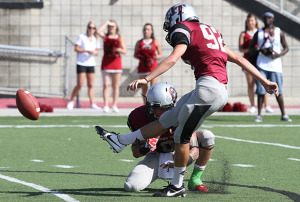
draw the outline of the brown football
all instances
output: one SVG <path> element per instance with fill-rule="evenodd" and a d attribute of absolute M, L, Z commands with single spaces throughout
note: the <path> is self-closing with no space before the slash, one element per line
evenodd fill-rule
<path fill-rule="evenodd" d="M 17 92 L 16 97 L 16 101 L 17 107 L 21 114 L 25 117 L 31 120 L 36 120 L 39 118 L 40 110 L 39 104 L 36 98 L 28 91 L 21 89 L 20 88 Z"/>

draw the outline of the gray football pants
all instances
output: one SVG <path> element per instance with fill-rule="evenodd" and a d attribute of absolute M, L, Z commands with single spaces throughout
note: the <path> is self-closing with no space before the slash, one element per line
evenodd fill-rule
<path fill-rule="evenodd" d="M 201 76 L 196 82 L 196 88 L 179 99 L 174 108 L 166 112 L 160 117 L 159 121 L 165 129 L 178 125 L 175 131 L 174 138 L 174 142 L 184 144 L 189 143 L 192 133 L 198 129 L 201 125 L 205 119 L 213 113 L 218 111 L 224 107 L 228 100 L 228 96 L 227 89 L 226 85 L 221 83 L 213 77 L 207 76 Z"/>

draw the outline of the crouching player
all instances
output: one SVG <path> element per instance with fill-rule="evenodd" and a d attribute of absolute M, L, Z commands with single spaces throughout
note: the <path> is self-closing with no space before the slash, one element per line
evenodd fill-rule
<path fill-rule="evenodd" d="M 133 192 L 140 191 L 144 189 L 158 178 L 165 179 L 172 179 L 174 163 L 173 157 L 175 146 L 173 135 L 176 127 L 174 127 L 159 137 L 141 141 L 137 140 L 131 147 L 134 158 L 137 158 L 144 156 L 146 157 L 134 167 L 124 184 L 124 190 Z M 131 112 L 128 118 L 128 125 L 131 130 L 134 131 L 151 122 L 158 119 L 164 112 L 172 108 L 176 102 L 177 94 L 175 88 L 167 82 L 158 82 L 151 87 L 148 92 L 146 105 L 137 108 Z M 200 130 L 193 133 L 190 142 L 190 157 L 188 162 L 188 166 L 196 160 L 193 172 L 188 184 L 189 190 L 207 192 L 209 191 L 202 182 L 200 178 L 212 154 L 214 145 L 214 134 L 208 130 Z"/>

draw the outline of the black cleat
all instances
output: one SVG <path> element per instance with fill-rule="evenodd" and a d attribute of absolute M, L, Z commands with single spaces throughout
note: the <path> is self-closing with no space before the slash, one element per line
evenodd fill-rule
<path fill-rule="evenodd" d="M 180 188 L 176 188 L 174 185 L 170 184 L 167 187 L 152 195 L 154 197 L 185 197 L 187 194 L 187 190 L 184 185 L 184 183 Z"/>
<path fill-rule="evenodd" d="M 104 129 L 103 128 L 99 126 L 95 126 L 95 129 L 102 139 L 109 143 L 110 144 L 110 148 L 116 153 L 120 153 L 125 147 L 125 145 L 121 144 L 118 139 L 118 135 L 114 132 L 109 132 Z"/>

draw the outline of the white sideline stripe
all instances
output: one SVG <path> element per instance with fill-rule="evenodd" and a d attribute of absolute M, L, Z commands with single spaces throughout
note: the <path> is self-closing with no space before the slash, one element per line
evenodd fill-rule
<path fill-rule="evenodd" d="M 134 162 L 134 160 L 123 159 L 119 159 L 120 161 L 127 162 Z"/>
<path fill-rule="evenodd" d="M 34 160 L 30 160 L 30 161 L 35 162 L 44 162 L 44 160 L 32 159 Z"/>
<path fill-rule="evenodd" d="M 74 166 L 66 165 L 52 165 L 53 167 L 64 168 L 76 168 Z"/>
<path fill-rule="evenodd" d="M 294 124 L 283 125 L 267 124 L 251 124 L 247 125 L 249 124 L 232 125 L 215 125 L 211 124 L 213 125 L 202 125 L 201 127 L 207 128 L 220 127 L 239 128 L 262 128 L 279 127 L 300 127 L 300 125 L 298 124 L 292 125 Z"/>
<path fill-rule="evenodd" d="M 232 164 L 232 166 L 241 167 L 256 167 L 254 165 L 244 164 Z"/>
<path fill-rule="evenodd" d="M 35 189 L 43 192 L 52 194 L 66 201 L 71 202 L 77 202 L 79 201 L 75 199 L 66 194 L 61 193 L 56 191 L 51 190 L 42 186 L 31 183 L 30 183 L 16 179 L 16 178 L 11 177 L 0 174 L 0 178 L 1 178 L 8 181 L 21 184 Z"/>
<path fill-rule="evenodd" d="M 249 125 L 202 125 L 203 128 L 225 127 L 233 128 L 237 127 L 236 128 L 262 128 L 277 127 L 277 128 L 284 127 L 282 128 L 289 127 L 300 127 L 300 125 L 299 124 L 293 125 L 292 124 L 286 125 L 265 124 L 253 124 Z M 91 128 L 95 126 L 93 125 L 0 125 L 0 128 L 62 128 L 66 127 L 83 128 Z M 125 125 L 100 125 L 104 127 L 119 128 L 126 128 L 129 126 Z"/>
<path fill-rule="evenodd" d="M 288 160 L 299 161 L 300 161 L 300 159 L 292 158 L 288 158 Z"/>
<path fill-rule="evenodd" d="M 70 127 L 77 128 L 92 128 L 95 126 L 93 125 L 0 125 L 0 128 L 66 128 Z M 126 128 L 129 126 L 125 125 L 103 125 L 103 127 L 121 128 Z"/>
<path fill-rule="evenodd" d="M 89 125 L 0 125 L 0 128 L 47 128 L 56 127 L 61 128 L 66 127 L 85 128 L 90 128 L 95 126 Z M 257 124 L 253 124 L 255 125 L 203 125 L 202 127 L 206 128 L 221 127 L 245 127 L 243 128 L 250 127 L 300 127 L 300 125 L 279 125 L 267 124 L 263 125 Z M 253 143 L 258 144 L 262 144 L 276 146 L 287 148 L 296 149 L 300 149 L 300 147 L 293 146 L 276 143 L 263 142 L 257 141 L 246 140 L 234 138 L 219 136 L 215 135 L 215 137 L 225 139 L 243 142 Z M 103 127 L 120 128 L 126 128 L 129 126 L 125 125 L 102 125 Z"/>
<path fill-rule="evenodd" d="M 229 137 L 219 136 L 215 135 L 216 138 L 231 140 L 235 141 L 244 142 L 252 143 L 256 144 L 260 144 L 269 145 L 283 147 L 285 148 L 298 149 L 300 150 L 300 147 L 292 146 L 278 143 L 274 143 L 264 142 L 258 141 L 246 140 L 234 138 Z"/>

